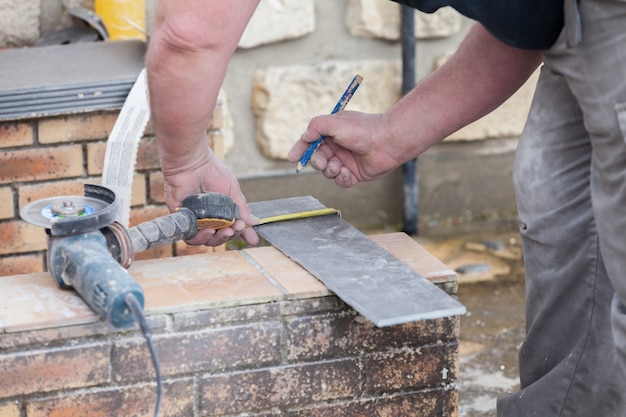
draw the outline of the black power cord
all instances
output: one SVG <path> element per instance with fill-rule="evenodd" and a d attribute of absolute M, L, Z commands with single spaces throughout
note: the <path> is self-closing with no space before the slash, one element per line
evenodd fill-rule
<path fill-rule="evenodd" d="M 162 379 L 159 361 L 151 336 L 151 332 L 143 312 L 143 308 L 133 293 L 128 293 L 125 297 L 125 301 L 138 323 L 147 342 L 156 374 L 157 390 L 156 404 L 155 406 L 154 417 L 158 416 L 160 409 L 162 393 Z"/>

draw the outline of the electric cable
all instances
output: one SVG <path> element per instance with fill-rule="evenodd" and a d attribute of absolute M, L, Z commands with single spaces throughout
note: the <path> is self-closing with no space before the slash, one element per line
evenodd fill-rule
<path fill-rule="evenodd" d="M 160 409 L 162 393 L 162 379 L 160 365 L 156 350 L 152 341 L 150 329 L 148 325 L 141 305 L 133 293 L 128 293 L 125 297 L 126 303 L 136 319 L 147 342 L 156 374 L 157 390 L 156 404 L 155 406 L 154 417 L 158 416 Z"/>

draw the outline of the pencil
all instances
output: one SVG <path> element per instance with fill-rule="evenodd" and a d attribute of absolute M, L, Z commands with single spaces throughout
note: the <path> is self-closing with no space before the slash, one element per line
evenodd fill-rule
<path fill-rule="evenodd" d="M 364 78 L 357 74 L 353 79 L 343 94 L 330 114 L 334 114 L 346 107 L 352 96 Z M 296 173 L 298 173 L 308 164 L 311 157 L 323 142 L 327 138 L 323 135 L 313 142 L 311 142 L 301 157 L 296 169 Z"/>

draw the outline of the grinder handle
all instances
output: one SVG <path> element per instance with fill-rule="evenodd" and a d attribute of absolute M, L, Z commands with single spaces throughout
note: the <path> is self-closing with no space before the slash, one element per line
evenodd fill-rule
<path fill-rule="evenodd" d="M 128 232 L 131 242 L 133 250 L 135 253 L 177 242 L 182 239 L 191 239 L 197 235 L 198 227 L 196 216 L 192 210 L 183 207 L 171 214 L 159 217 L 130 228 Z"/>
<path fill-rule="evenodd" d="M 174 213 L 145 222 L 129 229 L 129 234 L 133 250 L 136 253 L 152 248 L 174 243 L 180 240 L 189 240 L 194 238 L 200 229 L 209 227 L 216 230 L 232 226 L 239 216 L 239 208 L 229 196 L 212 192 L 207 192 L 190 196 L 184 199 L 181 206 Z"/>

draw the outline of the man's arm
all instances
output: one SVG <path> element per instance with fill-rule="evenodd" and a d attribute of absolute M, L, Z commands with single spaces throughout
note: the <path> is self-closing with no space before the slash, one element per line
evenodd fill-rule
<path fill-rule="evenodd" d="M 229 195 L 240 205 L 242 221 L 231 228 L 220 231 L 210 238 L 205 230 L 190 243 L 217 245 L 239 233 L 250 243 L 258 243 L 258 238 L 252 229 L 245 229 L 245 223 L 253 224 L 257 221 L 250 213 L 236 178 L 216 157 L 207 144 L 206 133 L 220 88 L 223 82 L 229 61 L 249 20 L 258 4 L 258 0 L 238 1 L 206 0 L 158 0 L 155 28 L 148 50 L 146 59 L 152 116 L 165 183 L 165 199 L 170 210 L 175 210 L 188 195 L 206 191 L 214 191 Z"/>
<path fill-rule="evenodd" d="M 433 144 L 443 139 L 459 129 L 486 115 L 498 107 L 520 88 L 529 78 L 541 62 L 541 52 L 524 50 L 509 46 L 499 41 L 481 25 L 476 23 L 455 54 L 440 68 L 418 85 L 416 89 L 406 96 L 386 114 L 387 125 L 400 142 L 411 145 L 413 156 L 417 156 Z M 414 131 L 420 132 L 415 144 Z M 405 127 L 415 127 L 413 133 Z"/>
<path fill-rule="evenodd" d="M 343 187 L 351 187 L 360 182 L 373 180 L 386 174 L 403 163 L 415 157 L 460 128 L 484 116 L 496 108 L 514 93 L 529 77 L 541 62 L 541 53 L 513 48 L 497 40 L 479 24 L 476 24 L 451 58 L 441 67 L 420 83 L 387 112 L 381 115 L 371 115 L 355 112 L 340 112 L 333 116 L 325 115 L 312 119 L 307 130 L 290 151 L 289 161 L 296 162 L 308 144 L 322 135 L 329 137 L 311 160 L 311 165 Z"/>

